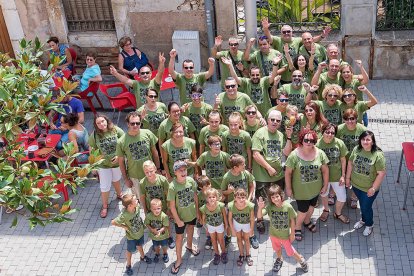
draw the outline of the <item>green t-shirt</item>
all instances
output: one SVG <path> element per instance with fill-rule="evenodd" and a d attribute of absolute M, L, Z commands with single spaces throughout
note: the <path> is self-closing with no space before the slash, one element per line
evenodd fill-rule
<path fill-rule="evenodd" d="M 247 150 L 250 149 L 252 144 L 251 139 L 249 133 L 243 130 L 240 130 L 238 135 L 237 136 L 233 136 L 230 132 L 231 131 L 227 131 L 223 133 L 223 143 L 226 149 L 226 151 L 229 155 L 236 154 L 242 155 L 245 159 L 247 164 L 248 155 L 247 154 Z"/>
<path fill-rule="evenodd" d="M 231 171 L 229 171 L 224 175 L 223 180 L 221 184 L 221 190 L 227 190 L 229 185 L 233 186 L 235 191 L 239 188 L 243 188 L 247 193 L 248 194 L 251 192 L 249 184 L 255 181 L 255 177 L 249 172 L 247 170 L 243 170 L 238 176 L 233 175 Z M 227 200 L 228 202 L 233 201 L 234 197 L 234 193 L 232 193 L 227 196 Z"/>
<path fill-rule="evenodd" d="M 278 51 L 274 49 L 270 49 L 268 54 L 261 54 L 261 50 L 257 50 L 250 54 L 250 60 L 252 64 L 253 65 L 257 66 L 260 68 L 261 76 L 270 76 L 272 72 L 273 68 L 273 59 L 282 54 Z M 282 59 L 282 60 L 279 64 L 278 68 L 281 69 L 287 66 L 285 59 Z M 262 55 L 263 57 L 264 64 L 262 61 Z"/>
<path fill-rule="evenodd" d="M 293 59 L 297 56 L 300 46 L 302 43 L 302 39 L 298 37 L 292 37 L 292 41 L 287 43 L 289 47 L 289 53 L 292 59 Z M 284 51 L 284 46 L 286 43 L 281 38 L 281 37 L 276 36 L 272 36 L 272 47 L 276 50 L 282 53 L 283 53 L 284 59 L 286 59 Z M 282 76 L 281 80 L 290 82 L 291 80 L 291 74 L 293 73 L 288 70 L 286 70 L 282 75 Z"/>
<path fill-rule="evenodd" d="M 192 87 L 196 84 L 200 84 L 198 85 L 203 86 L 205 84 L 206 80 L 206 74 L 204 71 L 203 73 L 193 74 L 193 77 L 189 79 L 186 78 L 184 74 L 177 73 L 176 75 L 176 79 L 174 81 L 179 91 L 181 105 L 185 104 L 183 103 L 191 102 L 190 94 Z"/>
<path fill-rule="evenodd" d="M 318 140 L 316 146 L 320 149 L 324 151 L 329 160 L 329 165 L 328 163 L 329 171 L 329 182 L 338 182 L 342 175 L 341 158 L 346 157 L 348 151 L 343 141 L 335 137 L 329 144 L 322 139 Z M 345 172 L 342 173 L 345 175 Z"/>
<path fill-rule="evenodd" d="M 318 43 L 315 43 L 316 49 L 315 47 L 314 62 L 314 67 L 317 68 L 318 64 L 326 60 L 327 60 L 327 52 L 325 47 Z M 307 50 L 303 44 L 299 49 L 298 55 L 303 55 L 309 58 L 310 58 L 310 51 Z"/>
<path fill-rule="evenodd" d="M 231 213 L 232 211 L 232 218 L 237 222 L 240 224 L 250 224 L 250 217 L 251 213 L 254 209 L 254 203 L 247 201 L 246 202 L 246 206 L 244 209 L 240 210 L 237 209 L 234 201 L 232 201 L 228 203 L 228 208 Z"/>
<path fill-rule="evenodd" d="M 316 122 L 311 125 L 310 124 L 310 129 L 315 131 L 317 133 L 318 137 L 318 138 L 322 138 L 322 135 L 321 124 Z M 301 129 L 306 128 L 308 122 L 306 116 L 302 116 L 301 119 Z"/>
<path fill-rule="evenodd" d="M 206 204 L 206 199 L 205 195 L 202 190 L 198 191 L 197 194 L 198 202 L 199 206 L 204 206 L 202 205 Z"/>
<path fill-rule="evenodd" d="M 159 127 L 158 132 L 158 138 L 164 141 L 171 138 L 171 131 L 173 124 L 173 122 L 168 118 L 167 118 L 163 121 L 162 121 Z M 188 117 L 182 116 L 181 116 L 179 120 L 179 121 L 184 127 L 184 136 L 189 137 L 189 134 L 195 132 L 195 127 L 192 123 Z"/>
<path fill-rule="evenodd" d="M 197 191 L 197 185 L 193 178 L 187 177 L 184 183 L 178 183 L 175 177 L 171 184 L 170 182 L 167 200 L 170 201 L 174 201 L 178 216 L 182 221 L 186 222 L 190 222 L 196 218 L 196 211 L 195 198 Z"/>
<path fill-rule="evenodd" d="M 211 131 L 209 126 L 206 126 L 201 129 L 198 139 L 198 141 L 201 146 L 202 143 L 205 147 L 205 151 L 208 151 L 210 148 L 207 142 L 207 141 L 210 136 L 218 135 L 216 136 L 223 137 L 224 132 L 229 130 L 229 129 L 226 125 L 220 124 L 218 129 L 219 130 L 215 132 Z"/>
<path fill-rule="evenodd" d="M 192 151 L 195 150 L 195 144 L 196 144 L 195 140 L 187 137 L 184 137 L 184 143 L 182 147 L 175 147 L 171 141 L 171 139 L 170 139 L 166 141 L 162 144 L 162 148 L 167 152 L 168 156 L 168 164 L 170 175 L 174 175 L 174 173 L 173 166 L 175 161 L 188 159 L 192 161 Z M 194 167 L 189 166 L 191 167 L 188 167 L 188 175 L 190 175 L 194 174 Z"/>
<path fill-rule="evenodd" d="M 265 168 L 260 165 L 253 159 L 253 166 L 252 164 L 253 174 L 258 182 L 274 182 L 279 180 L 284 177 L 284 173 L 282 167 L 282 161 L 283 149 L 285 145 L 285 141 L 283 135 L 279 130 L 274 133 L 269 132 L 267 126 L 265 126 L 256 131 L 252 139 L 252 151 L 258 151 L 271 166 L 276 170 L 277 174 L 274 176 L 270 176 Z"/>
<path fill-rule="evenodd" d="M 342 122 L 341 101 L 337 100 L 334 105 L 330 106 L 327 104 L 326 100 L 317 100 L 312 102 L 316 103 L 319 106 L 320 110 L 324 115 L 329 122 L 338 125 L 342 123 Z"/>
<path fill-rule="evenodd" d="M 151 212 L 149 212 L 146 216 L 144 222 L 145 226 L 150 226 L 151 228 L 160 229 L 164 227 L 164 231 L 162 232 L 160 236 L 155 236 L 150 230 L 149 233 L 149 237 L 153 240 L 157 241 L 161 241 L 166 239 L 169 238 L 169 219 L 167 215 L 163 212 L 162 211 L 160 215 L 156 216 Z"/>
<path fill-rule="evenodd" d="M 306 161 L 301 159 L 298 155 L 296 149 L 289 155 L 286 161 L 286 166 L 293 170 L 291 179 L 293 194 L 296 200 L 309 200 L 317 196 L 320 192 L 323 186 L 323 180 L 322 176 L 321 167 L 329 162 L 329 160 L 325 153 L 321 150 L 317 148 L 317 154 L 314 160 L 310 161 Z"/>
<path fill-rule="evenodd" d="M 328 72 L 325 72 L 320 74 L 318 82 L 319 89 L 318 90 L 318 98 L 319 100 L 323 100 L 322 93 L 325 87 L 330 84 L 336 84 L 340 86 L 342 86 L 343 82 L 343 80 L 340 74 L 340 72 L 338 72 L 336 77 L 333 79 L 332 80 L 329 76 L 328 78 Z"/>
<path fill-rule="evenodd" d="M 250 78 L 240 78 L 241 83 L 239 87 L 239 91 L 247 94 L 253 102 L 257 107 L 261 114 L 265 114 L 270 107 L 271 109 L 271 104 L 268 90 L 270 86 L 268 75 L 260 79 L 259 83 L 255 84 L 252 82 Z"/>
<path fill-rule="evenodd" d="M 123 130 L 116 126 L 115 126 L 112 132 L 98 133 L 94 130 L 89 137 L 88 143 L 91 148 L 99 149 L 100 153 L 104 156 L 104 162 L 99 166 L 102 168 L 112 168 L 120 166 L 118 163 L 113 164 L 111 160 L 116 154 L 117 141 L 124 134 Z"/>
<path fill-rule="evenodd" d="M 123 209 L 119 215 L 115 218 L 115 222 L 122 225 L 126 226 L 130 229 L 126 231 L 126 238 L 129 240 L 139 240 L 144 234 L 144 225 L 142 220 L 140 216 L 140 209 L 138 205 L 135 210 L 136 211 L 132 213 L 128 212 L 126 208 Z"/>
<path fill-rule="evenodd" d="M 169 184 L 167 178 L 161 175 L 157 174 L 156 175 L 156 179 L 155 183 L 150 183 L 147 177 L 144 177 L 144 178 L 140 180 L 140 191 L 141 195 L 145 195 L 145 204 L 147 210 L 149 211 L 150 209 L 150 203 L 152 199 L 156 198 L 161 200 L 163 209 L 165 212 L 167 209 L 167 202 L 166 195 L 168 192 Z"/>
<path fill-rule="evenodd" d="M 367 192 L 371 187 L 377 176 L 377 171 L 386 171 L 386 163 L 385 159 L 384 154 L 380 149 L 372 153 L 363 149 L 359 150 L 358 147 L 355 147 L 352 152 L 349 160 L 353 162 L 353 167 L 351 175 L 351 182 L 353 186 L 362 191 Z"/>
<path fill-rule="evenodd" d="M 228 153 L 221 151 L 217 156 L 213 157 L 210 151 L 208 151 L 201 154 L 197 161 L 197 166 L 205 168 L 206 176 L 210 179 L 213 188 L 220 190 L 223 177 L 227 171 L 230 167 L 230 156 Z"/>
<path fill-rule="evenodd" d="M 200 208 L 200 212 L 204 214 L 205 214 L 205 223 L 208 225 L 215 227 L 222 225 L 224 222 L 222 211 L 224 207 L 225 206 L 223 202 L 217 202 L 217 204 L 216 208 L 212 211 L 209 210 L 205 204 Z"/>
<path fill-rule="evenodd" d="M 293 85 L 289 83 L 290 84 L 285 84 L 279 89 L 281 92 L 284 91 L 288 94 L 289 100 L 289 104 L 292 105 L 297 106 L 298 110 L 298 112 L 303 113 L 304 111 L 305 103 L 306 91 L 302 84 L 298 89 L 295 89 Z"/>
<path fill-rule="evenodd" d="M 138 108 L 145 104 L 146 102 L 146 97 L 145 92 L 147 88 L 151 88 L 155 90 L 156 90 L 158 94 L 160 90 L 160 84 L 157 83 L 155 79 L 151 79 L 149 83 L 145 84 L 144 83 L 139 81 L 133 80 L 133 86 L 132 84 L 133 94 L 135 95 L 137 107 Z"/>
<path fill-rule="evenodd" d="M 146 116 L 140 120 L 142 120 L 142 128 L 151 130 L 155 135 L 158 135 L 158 130 L 161 123 L 163 121 L 168 117 L 168 112 L 167 108 L 164 103 L 158 102 L 157 103 L 157 107 L 155 111 L 146 110 Z M 143 105 L 136 111 L 140 113 L 144 110 L 145 106 Z"/>
<path fill-rule="evenodd" d="M 145 177 L 143 170 L 143 163 L 148 160 L 153 161 L 153 158 L 151 148 L 156 146 L 158 139 L 150 130 L 141 129 L 138 135 L 132 136 L 126 132 L 118 141 L 116 152 L 116 156 L 123 157 L 127 160 L 127 172 L 129 177 L 139 179 Z"/>
<path fill-rule="evenodd" d="M 345 103 L 341 103 L 341 107 L 340 105 L 341 111 L 341 115 L 346 111 L 344 110 L 351 108 L 357 111 L 358 117 L 357 122 L 362 124 L 362 121 L 364 112 L 370 109 L 368 106 L 368 101 L 358 101 L 355 105 L 351 106 L 349 106 Z"/>
<path fill-rule="evenodd" d="M 355 146 L 358 145 L 359 136 L 366 130 L 366 127 L 361 124 L 357 123 L 356 127 L 354 130 L 350 130 L 347 128 L 345 123 L 338 125 L 338 130 L 336 136 L 338 138 L 342 140 L 345 144 L 348 150 L 347 159 L 348 161 L 350 154 Z"/>
<path fill-rule="evenodd" d="M 243 60 L 243 51 L 238 50 L 237 55 L 235 56 L 231 56 L 230 58 L 230 51 L 226 50 L 224 51 L 217 52 L 217 60 L 219 61 L 220 67 L 221 83 L 221 87 L 224 89 L 225 80 L 229 77 L 231 76 L 230 71 L 228 66 L 222 62 L 221 57 L 225 57 L 230 59 L 231 61 L 232 59 L 233 66 L 238 77 L 243 77 L 241 72 L 237 69 L 236 65 L 241 62 L 242 63 L 244 68 L 248 68 L 248 66 L 247 62 Z"/>
<path fill-rule="evenodd" d="M 344 89 L 347 88 L 352 88 L 354 92 L 355 92 L 357 96 L 357 100 L 359 101 L 363 101 L 363 92 L 358 89 L 358 87 L 362 85 L 360 81 L 356 78 L 353 78 L 351 82 L 352 83 L 346 83 L 344 82 L 342 86 Z"/>
<path fill-rule="evenodd" d="M 296 119 L 295 123 L 292 127 L 291 142 L 295 145 L 299 143 L 299 136 L 301 129 L 301 117 L 297 119 Z M 286 119 L 283 121 L 284 131 L 283 133 L 285 137 L 285 139 L 287 138 L 285 130 L 286 128 L 286 127 L 291 127 L 290 120 L 286 115 Z"/>
<path fill-rule="evenodd" d="M 260 128 L 263 127 L 259 124 L 261 123 L 257 120 L 256 119 L 256 124 L 252 126 L 248 125 L 247 121 L 245 119 L 244 124 L 245 131 L 247 131 L 249 133 L 250 137 L 253 137 L 254 133 Z"/>
<path fill-rule="evenodd" d="M 206 103 L 202 102 L 202 106 L 200 107 L 194 107 L 192 103 L 189 104 L 189 108 L 182 114 L 187 117 L 188 117 L 195 127 L 196 129 L 196 137 L 197 139 L 198 135 L 203 127 L 205 127 L 206 126 L 201 124 L 201 119 L 204 118 L 207 122 L 208 120 L 208 116 L 212 110 L 212 106 Z"/>
<path fill-rule="evenodd" d="M 290 232 L 290 220 L 296 218 L 297 214 L 291 204 L 286 201 L 284 201 L 281 207 L 277 207 L 276 205 L 272 204 L 268 204 L 265 208 L 266 212 L 268 215 L 270 220 L 270 224 L 269 233 L 271 236 L 286 240 L 290 239 L 289 238 Z"/>
<path fill-rule="evenodd" d="M 246 107 L 253 104 L 253 103 L 249 96 L 243 93 L 239 92 L 238 91 L 236 99 L 229 99 L 227 96 L 226 92 L 221 92 L 219 96 L 221 103 L 219 107 L 219 111 L 221 114 L 223 118 L 224 122 L 222 123 L 227 124 L 228 124 L 228 118 L 232 112 L 239 112 L 244 118 L 244 111 Z"/>

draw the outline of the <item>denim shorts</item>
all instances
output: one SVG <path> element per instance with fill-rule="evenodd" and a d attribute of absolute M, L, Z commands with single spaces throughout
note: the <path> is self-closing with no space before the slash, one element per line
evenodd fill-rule
<path fill-rule="evenodd" d="M 155 247 L 159 247 L 157 246 L 166 247 L 168 246 L 168 238 L 163 240 L 158 241 L 156 240 L 152 240 L 154 248 Z"/>
<path fill-rule="evenodd" d="M 141 246 L 142 247 L 144 243 L 144 235 L 139 239 L 131 240 L 127 240 L 127 251 L 131 253 L 135 253 L 137 250 L 137 246 Z"/>

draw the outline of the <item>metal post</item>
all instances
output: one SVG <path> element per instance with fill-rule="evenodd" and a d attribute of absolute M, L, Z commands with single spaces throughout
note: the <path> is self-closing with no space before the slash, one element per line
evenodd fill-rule
<path fill-rule="evenodd" d="M 257 34 L 257 15 L 256 0 L 244 0 L 245 12 L 245 16 L 246 22 L 245 26 L 246 30 L 246 41 L 251 38 L 256 38 Z"/>
<path fill-rule="evenodd" d="M 210 52 L 214 45 L 214 28 L 213 24 L 214 20 L 214 16 L 213 5 L 212 0 L 205 0 L 205 9 L 206 21 L 207 29 L 208 47 L 209 55 L 210 57 Z M 214 83 L 217 82 L 217 73 L 216 75 L 217 70 L 215 70 L 215 72 L 212 77 L 212 80 Z M 216 63 L 216 67 L 217 69 L 217 65 Z"/>

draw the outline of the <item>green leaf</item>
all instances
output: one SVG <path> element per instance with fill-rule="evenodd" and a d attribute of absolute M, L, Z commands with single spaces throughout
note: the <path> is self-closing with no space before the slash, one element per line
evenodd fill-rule
<path fill-rule="evenodd" d="M 24 49 L 25 47 L 26 49 L 27 44 L 26 40 L 23 38 L 20 42 L 20 47 Z"/>
<path fill-rule="evenodd" d="M 10 99 L 10 94 L 2 87 L 0 87 L 0 99 L 6 101 Z"/>
<path fill-rule="evenodd" d="M 17 215 L 16 215 L 13 220 L 11 225 L 10 228 L 15 227 L 17 225 L 18 219 Z"/>

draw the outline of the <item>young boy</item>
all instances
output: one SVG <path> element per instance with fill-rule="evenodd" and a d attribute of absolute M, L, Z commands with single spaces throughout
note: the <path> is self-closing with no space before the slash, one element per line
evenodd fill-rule
<path fill-rule="evenodd" d="M 170 184 L 167 198 L 171 212 L 174 218 L 176 235 L 176 250 L 177 260 L 171 265 L 171 273 L 176 274 L 179 272 L 182 261 L 183 236 L 185 229 L 187 234 L 187 243 L 186 250 L 195 256 L 199 255 L 199 251 L 193 244 L 194 227 L 199 214 L 197 212 L 198 208 L 197 185 L 193 178 L 187 177 L 187 162 L 180 160 L 174 163 L 173 168 L 175 177 Z"/>
<path fill-rule="evenodd" d="M 162 203 L 160 199 L 155 198 L 151 200 L 150 207 L 151 212 L 149 212 L 146 216 L 144 223 L 150 231 L 149 235 L 152 240 L 155 253 L 153 260 L 154 263 L 158 263 L 160 255 L 160 247 L 162 247 L 163 253 L 163 259 L 164 263 L 168 263 L 169 259 L 168 252 L 169 225 L 169 221 L 168 217 L 162 210 Z"/>
<path fill-rule="evenodd" d="M 126 230 L 127 245 L 126 258 L 127 258 L 126 273 L 128 275 L 132 275 L 133 273 L 131 264 L 132 254 L 138 250 L 140 254 L 140 260 L 145 261 L 148 265 L 152 262 L 150 258 L 144 254 L 143 248 L 144 240 L 144 226 L 142 220 L 140 216 L 140 210 L 139 206 L 138 201 L 135 195 L 127 194 L 122 197 L 122 203 L 124 207 L 123 211 L 110 223 L 113 225 L 122 228 Z"/>

